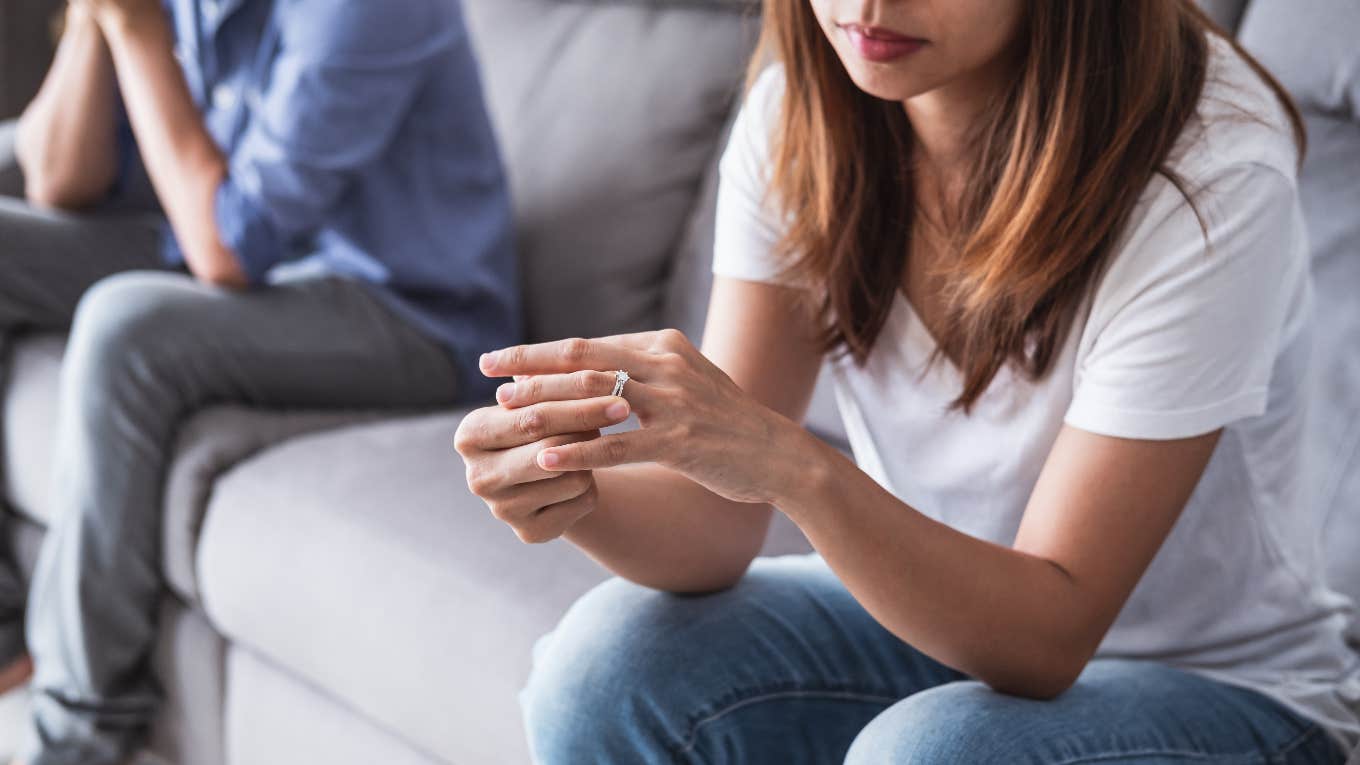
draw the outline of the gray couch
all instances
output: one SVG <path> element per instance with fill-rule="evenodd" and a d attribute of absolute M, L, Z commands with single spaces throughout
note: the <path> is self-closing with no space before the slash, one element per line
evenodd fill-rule
<path fill-rule="evenodd" d="M 531 644 L 603 573 L 566 544 L 524 547 L 469 494 L 451 441 L 462 411 L 410 414 L 257 411 L 224 406 L 201 412 L 184 424 L 166 484 L 164 541 L 168 587 L 157 664 L 171 701 L 156 734 L 156 750 L 184 765 L 515 763 L 527 760 L 515 697 L 527 674 Z M 465 0 L 512 179 L 527 281 L 528 325 L 534 339 L 677 326 L 697 337 L 706 291 L 717 161 L 757 28 L 754 3 L 746 0 Z M 1315 0 L 1306 12 L 1287 0 L 1258 0 L 1243 18 L 1243 37 L 1286 78 L 1308 111 L 1316 148 L 1304 178 L 1325 310 L 1360 286 L 1360 113 L 1360 79 L 1339 90 L 1329 73 L 1356 70 L 1356 53 L 1343 47 L 1360 34 L 1359 12 L 1351 0 Z M 28 566 L 51 510 L 45 492 L 61 337 L 30 337 L 19 343 L 2 415 L 8 505 L 15 511 L 5 536 Z M 1356 501 L 1358 322 L 1331 327 L 1328 341 L 1353 351 L 1331 359 L 1329 400 L 1351 408 L 1321 429 L 1333 454 L 1351 456 L 1330 466 L 1331 507 L 1353 509 Z M 1333 29 L 1340 17 L 1349 27 L 1327 59 L 1294 60 L 1287 55 L 1308 38 L 1310 57 L 1323 52 L 1312 33 L 1276 36 L 1278 28 L 1309 22 L 1312 30 Z M 805 541 L 785 522 L 772 531 L 769 552 L 806 550 Z M 835 439 L 834 413 L 822 401 L 816 424 Z"/>

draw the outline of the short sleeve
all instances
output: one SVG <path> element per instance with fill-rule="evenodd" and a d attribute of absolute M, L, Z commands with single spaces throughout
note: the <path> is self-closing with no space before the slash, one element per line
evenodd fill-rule
<path fill-rule="evenodd" d="M 748 281 L 787 284 L 789 280 L 784 276 L 785 264 L 777 255 L 777 246 L 786 228 L 767 191 L 769 181 L 771 132 L 776 126 L 784 90 L 783 68 L 777 65 L 767 69 L 759 76 L 747 95 L 745 103 L 734 123 L 729 142 L 720 163 L 720 181 L 716 214 L 713 271 L 715 275 Z"/>
<path fill-rule="evenodd" d="M 1209 235 L 1184 196 L 1166 178 L 1156 176 L 1094 297 L 1078 351 L 1073 398 L 1065 419 L 1071 426 L 1094 433 L 1134 439 L 1167 440 L 1202 435 L 1265 412 L 1273 367 L 1308 294 L 1306 241 L 1293 180 L 1277 169 L 1254 163 L 1238 163 L 1218 173 L 1210 182 L 1194 185 L 1194 198 Z"/>

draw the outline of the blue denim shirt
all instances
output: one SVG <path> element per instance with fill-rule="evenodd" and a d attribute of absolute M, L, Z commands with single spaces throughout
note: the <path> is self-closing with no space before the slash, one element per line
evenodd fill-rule
<path fill-rule="evenodd" d="M 177 54 L 208 129 L 229 160 L 228 176 L 216 195 L 216 215 L 223 242 L 236 253 L 253 285 L 325 273 L 364 281 L 396 313 L 449 348 L 461 366 L 465 398 L 484 396 L 492 384 L 477 372 L 477 357 L 486 350 L 520 342 L 520 303 L 507 184 L 485 106 L 478 71 L 457 0 L 165 0 L 174 26 Z M 173 265 L 184 259 L 172 236 L 167 236 L 165 257 Z"/>

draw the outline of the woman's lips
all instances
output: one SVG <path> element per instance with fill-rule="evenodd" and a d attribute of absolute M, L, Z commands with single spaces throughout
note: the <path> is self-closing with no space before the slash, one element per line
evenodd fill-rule
<path fill-rule="evenodd" d="M 855 24 L 845 24 L 840 27 L 845 31 L 851 43 L 863 58 L 873 62 L 888 62 L 904 57 L 914 52 L 927 43 L 923 40 L 909 37 L 886 29 Z"/>

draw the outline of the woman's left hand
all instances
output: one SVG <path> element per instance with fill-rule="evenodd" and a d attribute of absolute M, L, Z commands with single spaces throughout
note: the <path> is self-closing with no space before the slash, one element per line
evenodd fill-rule
<path fill-rule="evenodd" d="M 708 360 L 677 330 L 665 330 L 590 340 L 576 339 L 513 347 L 483 356 L 480 369 L 490 377 L 515 377 L 517 382 L 504 385 L 496 396 L 503 406 L 516 408 L 544 401 L 569 401 L 610 395 L 615 383 L 614 370 L 626 370 L 631 378 L 622 392 L 640 421 L 641 429 L 574 444 L 544 449 L 538 456 L 539 466 L 548 471 L 592 470 L 633 463 L 654 462 L 683 474 L 728 500 L 747 503 L 775 503 L 777 494 L 806 466 L 798 448 L 808 440 L 801 427 L 747 395 L 722 370 Z"/>

